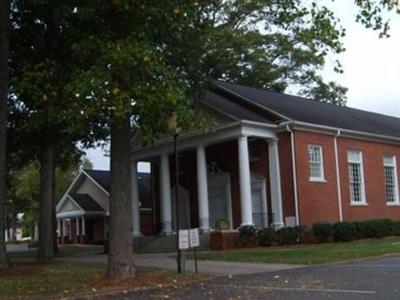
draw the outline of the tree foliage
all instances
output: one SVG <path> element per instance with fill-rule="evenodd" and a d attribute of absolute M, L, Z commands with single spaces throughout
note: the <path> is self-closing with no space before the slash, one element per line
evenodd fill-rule
<path fill-rule="evenodd" d="M 9 72 L 8 68 L 9 52 L 9 17 L 10 1 L 5 0 L 0 2 L 0 269 L 7 267 L 9 263 L 6 251 L 5 240 L 5 217 L 6 187 L 6 154 L 7 132 L 7 102 L 9 91 Z"/>

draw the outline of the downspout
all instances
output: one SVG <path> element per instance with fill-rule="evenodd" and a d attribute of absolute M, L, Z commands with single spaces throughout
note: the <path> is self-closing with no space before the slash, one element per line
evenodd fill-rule
<path fill-rule="evenodd" d="M 299 218 L 298 197 L 297 178 L 296 158 L 295 155 L 295 146 L 294 133 L 290 128 L 289 124 L 286 125 L 286 129 L 290 134 L 291 142 L 292 170 L 293 178 L 293 182 L 294 200 L 295 208 L 296 226 L 299 226 L 300 223 Z"/>
<path fill-rule="evenodd" d="M 336 170 L 337 186 L 338 201 L 339 213 L 339 219 L 341 223 L 343 220 L 342 200 L 341 193 L 341 184 L 339 166 L 339 160 L 338 153 L 337 138 L 341 135 L 341 131 L 337 129 L 337 133 L 334 137 L 334 141 L 335 159 Z"/>

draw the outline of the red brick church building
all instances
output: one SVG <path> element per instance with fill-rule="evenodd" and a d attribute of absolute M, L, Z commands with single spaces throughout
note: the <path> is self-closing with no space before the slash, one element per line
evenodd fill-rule
<path fill-rule="evenodd" d="M 210 127 L 208 131 L 189 130 L 179 135 L 178 141 L 180 169 L 179 174 L 179 186 L 176 188 L 172 137 L 161 138 L 149 147 L 143 148 L 139 131 L 132 142 L 132 180 L 133 192 L 132 196 L 133 236 L 138 237 L 144 235 L 170 235 L 174 233 L 175 191 L 179 189 L 180 222 L 182 227 L 199 227 L 204 233 L 215 229 L 219 221 L 224 220 L 233 230 L 244 224 L 253 224 L 258 227 L 308 225 L 321 221 L 331 222 L 383 218 L 400 219 L 400 204 L 399 193 L 400 119 L 388 116 L 346 107 L 340 107 L 302 98 L 229 83 L 214 82 L 214 86 L 204 96 L 196 111 L 197 115 L 208 120 Z M 138 161 L 151 163 L 151 170 L 144 188 L 137 171 Z M 59 204 L 58 217 L 68 215 Z M 140 194 L 137 186 L 142 186 Z M 95 194 L 91 199 L 97 201 Z"/>
<path fill-rule="evenodd" d="M 341 107 L 302 98 L 229 83 L 214 82 L 214 88 L 207 92 L 196 113 L 208 119 L 213 129 L 207 132 L 189 131 L 181 134 L 178 139 L 180 170 L 179 198 L 183 225 L 189 224 L 205 231 L 214 229 L 218 220 L 226 219 L 233 230 L 243 224 L 253 224 L 258 227 L 308 225 L 318 221 L 345 221 L 378 218 L 400 219 L 399 178 L 398 158 L 400 154 L 400 119 L 388 116 L 346 107 Z M 137 160 L 151 162 L 153 209 L 153 234 L 171 234 L 174 230 L 174 195 L 176 188 L 174 180 L 173 142 L 171 137 L 164 137 L 148 148 L 141 147 L 140 132 L 134 140 L 132 155 L 134 174 Z M 134 234 L 139 236 L 143 230 L 138 223 L 138 199 L 133 194 Z"/>

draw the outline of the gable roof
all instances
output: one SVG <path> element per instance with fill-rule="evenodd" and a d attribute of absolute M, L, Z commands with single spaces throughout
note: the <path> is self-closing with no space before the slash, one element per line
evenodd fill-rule
<path fill-rule="evenodd" d="M 110 191 L 110 184 L 109 171 L 101 170 L 87 169 L 82 170 L 87 174 L 100 185 L 103 189 L 109 193 Z"/>
<path fill-rule="evenodd" d="M 222 106 L 229 100 L 240 106 L 246 106 L 245 110 L 250 110 L 251 104 L 253 112 L 259 114 L 262 110 L 269 115 L 270 122 L 274 122 L 297 121 L 320 125 L 369 133 L 374 134 L 396 137 L 400 137 L 400 118 L 393 117 L 385 115 L 347 107 L 342 107 L 331 104 L 323 103 L 312 100 L 290 95 L 273 92 L 241 85 L 218 81 L 214 81 L 215 88 L 214 92 L 225 98 L 224 101 L 214 100 L 215 106 Z M 257 121 L 253 118 L 245 118 L 246 120 Z M 218 101 L 221 103 L 215 104 Z"/>
<path fill-rule="evenodd" d="M 69 193 L 69 195 L 83 210 L 92 212 L 99 211 L 104 212 L 104 209 L 94 200 L 87 194 Z"/>

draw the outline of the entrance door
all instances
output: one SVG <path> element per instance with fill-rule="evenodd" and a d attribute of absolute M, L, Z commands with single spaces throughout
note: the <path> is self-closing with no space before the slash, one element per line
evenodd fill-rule
<path fill-rule="evenodd" d="M 189 191 L 184 188 L 181 186 L 179 186 L 178 200 L 179 208 L 179 219 L 180 229 L 185 229 L 190 227 L 189 221 L 190 219 L 190 205 L 189 201 L 190 201 Z M 172 201 L 172 211 L 173 225 L 173 229 L 176 233 L 176 213 L 175 215 L 176 210 L 175 199 L 176 199 L 175 194 L 176 196 L 176 189 L 175 185 L 172 189 L 171 193 Z"/>
<path fill-rule="evenodd" d="M 263 204 L 262 189 L 259 187 L 254 187 L 256 188 L 252 188 L 252 202 L 253 220 L 254 224 L 257 228 L 261 228 L 265 227 L 264 221 L 264 217 Z"/>
<path fill-rule="evenodd" d="M 261 228 L 268 227 L 267 209 L 266 188 L 266 179 L 262 175 L 252 172 L 251 175 L 251 189 L 253 220 L 254 224 L 257 228 Z"/>
<path fill-rule="evenodd" d="M 230 194 L 230 177 L 228 173 L 217 173 L 215 174 L 210 174 L 208 177 L 208 185 L 209 207 L 209 220 L 210 228 L 215 229 L 218 221 L 222 219 L 227 220 L 232 227 L 231 209 L 230 204 L 231 199 Z"/>

